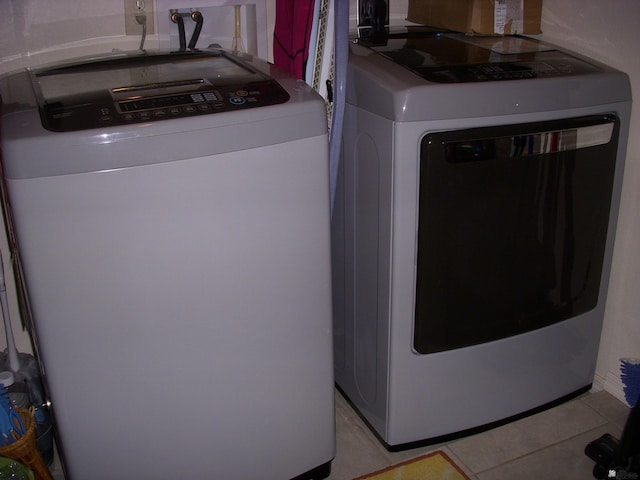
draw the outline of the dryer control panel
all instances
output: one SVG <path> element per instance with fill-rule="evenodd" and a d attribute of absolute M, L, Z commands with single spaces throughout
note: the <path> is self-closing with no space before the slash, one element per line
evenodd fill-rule
<path fill-rule="evenodd" d="M 132 55 L 31 71 L 32 81 L 38 101 L 42 124 L 48 130 L 61 132 L 130 124 L 233 111 L 286 103 L 290 96 L 275 80 L 238 59 L 221 51 L 215 50 Z"/>

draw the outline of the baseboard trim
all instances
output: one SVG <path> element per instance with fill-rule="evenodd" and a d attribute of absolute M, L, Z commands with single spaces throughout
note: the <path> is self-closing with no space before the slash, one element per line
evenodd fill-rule
<path fill-rule="evenodd" d="M 596 374 L 594 380 L 594 390 L 604 390 L 606 391 L 619 400 L 628 405 L 624 393 L 624 387 L 619 372 L 614 372 L 608 371 L 604 377 L 600 375 Z"/>

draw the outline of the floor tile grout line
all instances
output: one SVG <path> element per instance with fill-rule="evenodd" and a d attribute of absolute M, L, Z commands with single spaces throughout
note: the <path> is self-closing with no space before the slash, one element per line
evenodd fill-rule
<path fill-rule="evenodd" d="M 515 461 L 535 454 L 541 451 L 558 445 L 570 441 L 576 437 L 583 435 L 591 431 L 596 430 L 608 424 L 616 425 L 616 422 L 610 419 L 581 399 L 576 399 L 573 401 L 579 401 L 589 408 L 596 416 L 599 420 L 597 424 L 588 427 L 563 438 L 556 439 L 550 443 L 542 445 L 528 452 L 519 455 L 483 469 L 476 471 L 470 468 L 469 471 L 473 471 L 476 474 L 480 474 L 508 464 Z M 506 425 L 511 425 L 525 420 L 529 420 L 535 417 L 534 415 Z M 446 446 L 450 446 L 456 442 L 452 442 Z"/>
<path fill-rule="evenodd" d="M 446 449 L 446 452 L 457 465 L 462 468 L 465 474 L 473 476 L 475 478 L 477 478 L 478 473 L 473 471 L 454 451 L 448 448 L 449 444 L 442 445 L 442 449 Z"/>
<path fill-rule="evenodd" d="M 606 423 L 610 423 L 616 425 L 618 425 L 619 421 L 611 416 L 607 415 L 606 415 L 597 408 L 589 403 L 590 402 L 586 401 L 586 397 L 584 398 L 580 398 L 580 400 L 584 405 L 588 407 L 605 420 Z M 613 397 L 616 401 L 620 402 L 620 400 L 614 397 Z"/>
<path fill-rule="evenodd" d="M 522 459 L 536 455 L 543 451 L 571 441 L 572 440 L 580 436 L 585 435 L 593 431 L 594 433 L 594 440 L 596 439 L 595 435 L 597 435 L 595 432 L 604 426 L 613 422 L 606 421 L 605 423 L 576 434 L 559 441 L 556 441 L 544 446 L 540 447 L 525 454 L 523 454 L 491 467 L 476 472 L 470 469 L 468 470 L 473 472 L 473 474 L 477 476 L 505 466 Z"/>

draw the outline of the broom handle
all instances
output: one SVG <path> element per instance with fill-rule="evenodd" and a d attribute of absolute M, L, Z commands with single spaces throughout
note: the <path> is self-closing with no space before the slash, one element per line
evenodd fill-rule
<path fill-rule="evenodd" d="M 0 253 L 0 303 L 4 322 L 9 360 L 10 369 L 15 373 L 17 373 L 20 367 L 18 356 L 9 313 L 3 264 L 1 251 Z"/>

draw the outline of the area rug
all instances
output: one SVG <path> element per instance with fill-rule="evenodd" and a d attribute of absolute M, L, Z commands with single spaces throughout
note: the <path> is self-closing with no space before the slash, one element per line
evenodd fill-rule
<path fill-rule="evenodd" d="M 470 480 L 468 476 L 442 451 L 436 451 L 420 457 L 359 477 L 353 480 Z"/>

